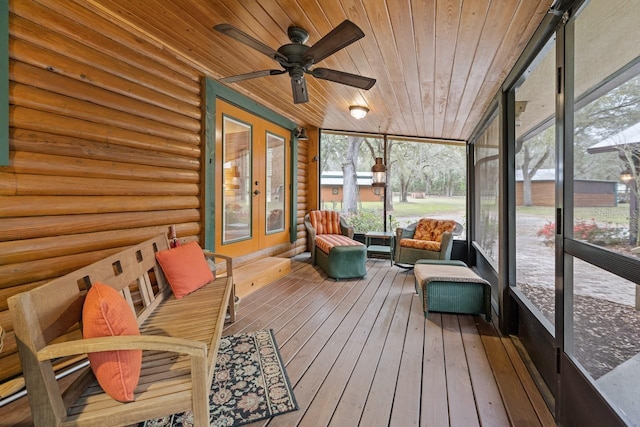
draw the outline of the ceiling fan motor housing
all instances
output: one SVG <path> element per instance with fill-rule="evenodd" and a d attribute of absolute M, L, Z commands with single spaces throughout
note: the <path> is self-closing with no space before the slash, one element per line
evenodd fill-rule
<path fill-rule="evenodd" d="M 298 66 L 302 67 L 306 69 L 312 64 L 312 61 L 307 61 L 305 54 L 309 47 L 302 44 L 293 43 L 289 44 L 285 44 L 278 49 L 278 52 L 288 59 L 286 61 L 283 59 L 281 60 L 279 59 L 280 64 L 285 68 L 293 67 Z"/>
<path fill-rule="evenodd" d="M 304 44 L 308 41 L 309 35 L 307 31 L 299 27 L 292 26 L 289 27 L 287 32 L 288 36 L 292 43 Z"/>

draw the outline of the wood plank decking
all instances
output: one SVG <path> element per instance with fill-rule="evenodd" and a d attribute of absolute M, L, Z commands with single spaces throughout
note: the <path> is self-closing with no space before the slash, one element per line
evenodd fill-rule
<path fill-rule="evenodd" d="M 433 313 L 425 320 L 414 288 L 412 271 L 389 266 L 388 260 L 367 260 L 367 276 L 363 279 L 334 281 L 309 263 L 308 254 L 293 259 L 288 275 L 244 297 L 240 304 L 237 321 L 225 328 L 223 335 L 266 328 L 274 330 L 300 409 L 250 426 L 330 426 L 334 427 L 371 426 L 484 426 L 555 426 L 554 421 L 510 339 L 499 336 L 493 324 L 485 322 L 484 317 Z M 0 409 L 0 425 L 30 426 L 28 403 L 24 398 Z"/>
<path fill-rule="evenodd" d="M 389 266 L 384 260 L 367 260 L 368 275 L 363 279 L 333 281 L 302 257 L 292 262 L 292 271 L 285 277 L 245 297 L 241 303 L 237 322 L 226 327 L 224 335 L 264 328 L 274 330 L 300 409 L 250 426 L 404 426 L 551 426 L 555 423 L 509 338 L 499 336 L 494 326 L 479 316 L 472 316 L 434 313 L 425 321 L 414 287 L 412 271 Z"/>

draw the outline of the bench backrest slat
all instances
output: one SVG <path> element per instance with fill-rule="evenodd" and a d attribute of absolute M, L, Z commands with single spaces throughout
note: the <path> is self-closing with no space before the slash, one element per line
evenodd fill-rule
<path fill-rule="evenodd" d="M 159 235 L 138 245 L 77 270 L 30 291 L 33 306 L 40 325 L 45 343 L 49 342 L 66 331 L 80 321 L 85 292 L 83 288 L 97 282 L 105 283 L 120 291 L 135 283 L 142 294 L 146 294 L 146 298 L 142 298 L 143 309 L 155 299 L 148 276 L 148 271 L 153 270 L 160 289 L 159 298 L 168 288 L 164 276 L 157 266 L 155 259 L 155 252 L 169 248 L 168 241 L 165 236 Z M 132 303 L 128 289 L 125 298 Z M 141 315 L 144 310 L 136 314 Z"/>

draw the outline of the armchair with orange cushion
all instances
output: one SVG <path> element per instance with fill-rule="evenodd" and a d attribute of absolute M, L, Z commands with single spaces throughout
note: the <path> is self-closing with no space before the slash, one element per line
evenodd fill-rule
<path fill-rule="evenodd" d="M 314 210 L 305 215 L 304 222 L 307 233 L 308 248 L 311 254 L 311 262 L 318 265 L 331 277 L 336 279 L 362 277 L 366 276 L 366 248 L 364 244 L 353 240 L 354 231 L 352 227 L 348 225 L 338 212 L 332 211 Z"/>
<path fill-rule="evenodd" d="M 443 220 L 428 218 L 422 218 L 416 223 L 410 225 L 405 228 L 396 228 L 395 264 L 414 265 L 418 259 L 450 260 L 453 244 L 453 236 L 461 231 L 462 226 L 454 220 Z"/>

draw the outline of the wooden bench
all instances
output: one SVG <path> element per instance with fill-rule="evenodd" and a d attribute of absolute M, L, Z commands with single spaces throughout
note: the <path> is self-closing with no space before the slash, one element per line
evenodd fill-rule
<path fill-rule="evenodd" d="M 83 425 L 124 425 L 188 410 L 194 412 L 194 426 L 209 426 L 209 396 L 219 343 L 228 307 L 232 322 L 235 319 L 231 258 L 205 252 L 206 256 L 225 259 L 228 273 L 223 277 L 217 276 L 214 281 L 180 299 L 175 299 L 154 254 L 170 247 L 166 235 L 160 235 L 133 247 L 9 299 L 10 309 L 34 424 L 40 426 Z M 92 351 L 143 349 L 142 370 L 133 402 L 121 403 L 108 396 L 100 387 L 89 368 L 61 395 L 52 365 Z M 120 291 L 136 315 L 141 335 L 82 339 L 80 329 L 83 302 L 88 288 L 95 282 L 102 282 Z"/>

